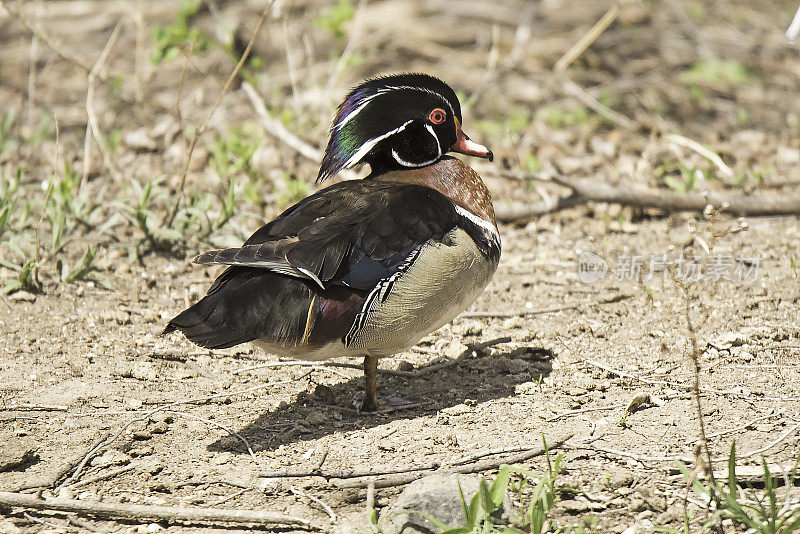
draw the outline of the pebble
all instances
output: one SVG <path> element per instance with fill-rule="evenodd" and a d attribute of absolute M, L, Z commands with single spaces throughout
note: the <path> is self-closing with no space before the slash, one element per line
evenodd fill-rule
<path fill-rule="evenodd" d="M 154 139 L 150 137 L 146 129 L 142 127 L 136 130 L 130 131 L 124 135 L 124 143 L 131 149 L 138 152 L 151 152 L 157 150 L 157 145 Z"/>
<path fill-rule="evenodd" d="M 218 454 L 211 459 L 212 463 L 216 465 L 221 465 L 229 463 L 233 458 L 232 453 L 225 451 Z"/>
<path fill-rule="evenodd" d="M 0 522 L 0 533 L 7 534 L 20 534 L 24 531 L 18 527 L 17 527 L 11 520 L 7 519 Z"/>
<path fill-rule="evenodd" d="M 159 423 L 163 422 L 167 424 L 171 424 L 174 420 L 173 415 L 161 412 L 156 413 L 151 415 L 148 421 L 155 423 Z"/>
<path fill-rule="evenodd" d="M 132 439 L 140 441 L 148 440 L 152 438 L 152 432 L 147 430 L 137 430 L 132 433 Z"/>
<path fill-rule="evenodd" d="M 587 503 L 582 501 L 577 500 L 567 499 L 559 502 L 558 506 L 565 512 L 569 514 L 575 515 L 589 511 L 589 507 Z"/>
<path fill-rule="evenodd" d="M 154 365 L 148 361 L 139 361 L 134 363 L 131 369 L 131 377 L 139 380 L 150 381 L 156 380 L 158 375 Z"/>
<path fill-rule="evenodd" d="M 36 299 L 36 295 L 32 293 L 25 291 L 17 291 L 8 296 L 8 298 L 13 301 L 18 302 L 34 302 Z"/>
<path fill-rule="evenodd" d="M 313 394 L 316 399 L 321 402 L 325 404 L 334 404 L 336 400 L 335 394 L 332 388 L 323 384 L 320 384 L 315 387 Z"/>
<path fill-rule="evenodd" d="M 167 432 L 168 430 L 168 424 L 164 421 L 160 421 L 151 427 L 150 431 L 154 434 L 163 434 Z"/>
<path fill-rule="evenodd" d="M 132 457 L 141 457 L 151 455 L 154 453 L 154 448 L 151 446 L 139 446 L 129 449 L 128 454 Z"/>

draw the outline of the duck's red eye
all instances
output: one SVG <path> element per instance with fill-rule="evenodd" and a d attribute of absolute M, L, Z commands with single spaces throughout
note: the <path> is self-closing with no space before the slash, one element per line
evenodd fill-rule
<path fill-rule="evenodd" d="M 446 115 L 443 109 L 437 108 L 430 112 L 429 117 L 430 122 L 434 124 L 442 124 L 446 119 Z"/>

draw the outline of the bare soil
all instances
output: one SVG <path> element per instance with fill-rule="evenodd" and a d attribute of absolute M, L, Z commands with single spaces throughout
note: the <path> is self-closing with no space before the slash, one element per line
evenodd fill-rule
<path fill-rule="evenodd" d="M 364 389 L 360 370 L 340 367 L 256 366 L 276 359 L 247 347 L 215 352 L 199 349 L 178 335 L 159 336 L 166 321 L 202 295 L 219 271 L 189 263 L 196 251 L 238 242 L 287 205 L 293 179 L 312 191 L 316 165 L 262 132 L 249 101 L 236 82 L 201 137 L 188 174 L 185 197 L 216 220 L 224 181 L 212 166 L 214 139 L 244 124 L 260 133 L 251 176 L 237 169 L 237 213 L 227 225 L 203 237 L 192 222 L 170 236 L 170 250 L 153 250 L 136 224 L 121 216 L 139 201 L 137 185 L 162 176 L 152 208 L 159 222 L 176 197 L 190 137 L 211 109 L 235 61 L 218 46 L 151 65 L 152 28 L 176 20 L 177 3 L 151 1 L 103 3 L 68 0 L 10 6 L 92 66 L 119 22 L 120 35 L 96 84 L 93 106 L 104 136 L 118 130 L 121 142 L 109 155 L 116 177 L 94 146 L 82 194 L 101 203 L 85 224 L 72 222 L 62 250 L 50 252 L 54 226 L 41 214 L 48 181 L 68 160 L 81 176 L 87 127 L 87 71 L 55 52 L 5 11 L 0 11 L 0 102 L 18 111 L 0 160 L 3 184 L 23 167 L 20 195 L 33 212 L 15 215 L 0 240 L 0 257 L 12 264 L 33 251 L 39 227 L 41 291 L 20 291 L 0 297 L 0 446 L 4 458 L 34 448 L 37 457 L 0 474 L 0 489 L 11 489 L 54 473 L 104 433 L 123 433 L 82 472 L 60 495 L 106 502 L 276 510 L 304 518 L 329 529 L 327 512 L 292 488 L 329 504 L 341 532 L 367 531 L 364 490 L 320 477 L 262 479 L 263 473 L 285 469 L 391 469 L 454 461 L 479 451 L 531 445 L 570 433 L 559 483 L 577 491 L 563 491 L 552 517 L 558 526 L 593 524 L 596 532 L 648 532 L 655 526 L 680 527 L 688 506 L 695 532 L 707 514 L 673 460 L 694 464 L 700 426 L 693 394 L 693 340 L 699 357 L 703 420 L 717 470 L 723 469 L 733 440 L 742 466 L 795 465 L 800 417 L 800 228 L 797 217 L 732 218 L 724 214 L 673 214 L 594 203 L 502 227 L 503 253 L 498 273 L 470 311 L 407 352 L 380 361 L 382 369 L 415 369 L 443 357 L 456 357 L 469 345 L 509 335 L 511 340 L 466 357 L 459 365 L 415 378 L 380 375 L 379 392 L 386 406 L 401 398 L 414 402 L 410 408 L 370 415 L 353 410 Z M 253 49 L 262 62 L 255 81 L 268 106 L 299 138 L 322 146 L 333 108 L 350 85 L 378 72 L 423 71 L 440 76 L 458 90 L 465 105 L 464 129 L 499 155 L 494 164 L 470 161 L 489 184 L 497 206 L 562 193 L 556 187 L 498 177 L 496 170 L 521 168 L 650 187 L 674 195 L 675 181 L 748 195 L 798 193 L 800 156 L 800 51 L 783 37 L 796 2 L 627 2 L 612 25 L 566 70 L 570 80 L 636 124 L 630 129 L 602 118 L 553 80 L 553 65 L 609 9 L 607 2 L 442 2 L 380 1 L 360 6 L 341 40 L 314 22 L 329 4 L 300 1 L 276 7 Z M 674 260 L 693 250 L 705 265 L 717 258 L 730 258 L 752 277 L 746 281 L 705 275 L 684 284 L 676 266 L 646 281 L 650 258 L 664 254 Z M 246 44 L 262 6 L 260 2 L 220 2 L 191 21 L 215 40 L 215 29 L 231 27 Z M 62 516 L 14 511 L 0 525 L 8 531 L 74 530 Z M 60 266 L 77 264 L 89 245 L 97 250 L 97 271 L 74 283 L 59 281 Z M 589 250 L 617 270 L 588 285 L 578 279 L 578 259 Z M 102 531 L 210 530 L 206 525 L 148 525 L 92 519 Z M 665 140 L 666 132 L 692 138 L 723 158 L 732 176 L 698 152 Z M 376 490 L 378 514 L 403 487 Z M 635 255 L 643 260 L 641 277 L 622 268 Z M 629 411 L 629 402 L 642 393 L 652 401 Z M 527 462 L 535 472 L 545 473 L 544 457 Z M 146 418 L 148 410 L 185 400 L 166 411 Z M 108 479 L 94 480 L 121 466 L 132 468 Z M 3 265 L 0 276 L 13 281 L 18 273 Z M 47 134 L 33 142 L 41 116 Z M 344 48 L 353 55 L 339 64 Z"/>

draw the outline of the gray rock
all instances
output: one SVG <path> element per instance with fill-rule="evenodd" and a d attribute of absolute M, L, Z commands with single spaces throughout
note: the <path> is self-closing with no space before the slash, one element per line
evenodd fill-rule
<path fill-rule="evenodd" d="M 480 477 L 475 475 L 435 474 L 411 482 L 387 510 L 381 512 L 381 524 L 383 534 L 414 534 L 443 531 L 425 517 L 432 517 L 452 527 L 464 526 L 464 518 L 459 491 L 459 483 L 467 503 L 478 491 Z M 409 511 L 418 513 L 406 513 Z"/>

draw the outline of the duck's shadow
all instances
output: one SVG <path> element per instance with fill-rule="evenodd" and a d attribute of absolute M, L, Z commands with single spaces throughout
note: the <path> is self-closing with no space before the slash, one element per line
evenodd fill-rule
<path fill-rule="evenodd" d="M 313 440 L 332 433 L 382 425 L 395 420 L 411 418 L 436 412 L 466 402 L 477 403 L 514 395 L 516 386 L 529 382 L 537 382 L 552 371 L 553 352 L 539 347 L 524 347 L 489 355 L 482 355 L 467 359 L 451 367 L 412 377 L 401 377 L 383 374 L 379 375 L 379 396 L 382 408 L 390 410 L 373 413 L 359 413 L 350 403 L 363 393 L 363 378 L 359 377 L 328 387 L 319 387 L 314 394 L 301 393 L 291 403 L 264 414 L 236 432 L 246 439 L 254 450 L 270 450 L 287 443 Z M 239 453 L 246 453 L 239 438 L 226 436 L 209 445 L 208 450 L 226 450 Z M 414 403 L 407 408 L 385 406 L 385 398 L 401 397 Z"/>

